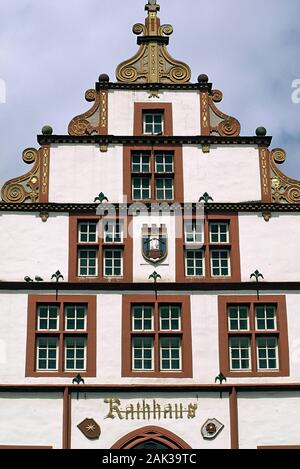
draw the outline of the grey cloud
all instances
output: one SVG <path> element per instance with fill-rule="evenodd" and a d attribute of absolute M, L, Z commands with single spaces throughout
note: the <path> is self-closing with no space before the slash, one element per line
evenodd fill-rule
<path fill-rule="evenodd" d="M 0 104 L 0 187 L 6 179 L 23 173 L 28 169 L 21 161 L 22 149 L 36 145 L 36 135 L 44 124 L 49 123 L 54 127 L 56 133 L 66 133 L 68 123 L 73 116 L 88 109 L 84 98 L 84 91 L 92 86 L 101 72 L 107 72 L 113 78 L 117 64 L 132 55 L 137 49 L 135 36 L 131 32 L 132 25 L 143 20 L 145 0 L 133 0 L 125 2 L 118 0 L 42 0 L 12 0 L 0 3 L 0 78 L 5 80 L 7 85 L 7 104 Z M 282 146 L 287 150 L 288 158 L 283 170 L 293 177 L 300 179 L 300 105 L 293 104 L 291 98 L 293 80 L 300 77 L 300 28 L 299 24 L 300 0 L 234 0 L 207 2 L 191 0 L 160 0 L 162 21 L 173 24 L 175 30 L 170 43 L 170 51 L 176 58 L 186 61 L 192 68 L 194 82 L 199 73 L 207 73 L 216 88 L 221 89 L 225 95 L 221 108 L 241 121 L 243 135 L 253 135 L 257 126 L 264 125 L 274 138 L 273 147 Z"/>

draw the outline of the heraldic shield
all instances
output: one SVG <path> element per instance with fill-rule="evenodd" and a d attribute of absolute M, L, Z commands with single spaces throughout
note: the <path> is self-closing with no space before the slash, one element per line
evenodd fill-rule
<path fill-rule="evenodd" d="M 162 261 L 167 257 L 168 251 L 168 243 L 167 230 L 165 225 L 159 225 L 161 226 L 153 225 L 149 226 L 147 225 L 143 225 L 142 230 L 142 252 L 143 256 L 147 261 L 155 264 Z"/>

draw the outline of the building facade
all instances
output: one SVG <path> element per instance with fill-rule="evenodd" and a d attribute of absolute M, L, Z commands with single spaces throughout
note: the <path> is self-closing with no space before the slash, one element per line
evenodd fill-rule
<path fill-rule="evenodd" d="M 22 159 L 32 167 L 29 172 L 4 184 L 0 206 L 0 378 L 0 447 L 51 447 L 57 449 L 135 448 L 212 449 L 221 448 L 300 447 L 300 343 L 299 339 L 300 265 L 300 182 L 285 176 L 277 166 L 285 160 L 285 150 L 271 148 L 271 139 L 263 127 L 257 128 L 255 136 L 240 136 L 240 122 L 219 109 L 223 93 L 214 89 L 205 74 L 192 84 L 190 67 L 170 56 L 167 49 L 173 26 L 160 24 L 156 0 L 148 1 L 146 23 L 133 26 L 140 47 L 136 55 L 118 66 L 114 83 L 104 73 L 85 97 L 92 105 L 86 113 L 71 120 L 67 135 L 55 135 L 48 125 L 37 138 L 40 148 L 24 150 Z"/>

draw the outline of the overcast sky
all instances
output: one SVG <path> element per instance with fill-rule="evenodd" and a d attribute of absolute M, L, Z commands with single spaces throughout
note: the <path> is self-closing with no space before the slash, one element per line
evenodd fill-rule
<path fill-rule="evenodd" d="M 21 161 L 22 150 L 31 146 L 37 146 L 36 137 L 44 124 L 51 124 L 56 134 L 66 134 L 68 124 L 72 117 L 87 110 L 90 105 L 84 99 L 84 90 L 93 87 L 100 73 L 106 72 L 115 81 L 115 68 L 122 61 L 132 56 L 137 51 L 136 38 L 130 31 L 134 23 L 143 21 L 145 0 L 0 0 L 0 102 L 2 79 L 7 84 L 6 103 L 0 103 L 0 186 L 8 179 L 22 174 L 30 168 Z M 221 110 L 239 119 L 242 126 L 242 135 L 254 135 L 256 127 L 263 125 L 273 137 L 272 148 L 280 146 L 287 150 L 288 158 L 282 169 L 290 176 L 300 179 L 300 105 L 292 102 L 292 82 L 300 77 L 300 0 L 215 0 L 210 2 L 202 0 L 160 0 L 162 23 L 172 23 L 175 29 L 170 42 L 169 50 L 174 57 L 189 64 L 192 69 L 194 83 L 200 73 L 207 73 L 215 88 L 223 91 L 224 99 L 220 106 Z"/>

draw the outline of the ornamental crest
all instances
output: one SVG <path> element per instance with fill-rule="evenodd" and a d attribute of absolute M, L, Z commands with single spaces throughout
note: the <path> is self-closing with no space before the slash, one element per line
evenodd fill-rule
<path fill-rule="evenodd" d="M 77 426 L 79 429 L 86 437 L 87 438 L 91 440 L 97 439 L 100 437 L 101 433 L 101 429 L 97 422 L 93 419 L 91 418 L 87 418 L 84 420 L 78 425 Z"/>
<path fill-rule="evenodd" d="M 147 261 L 155 264 L 162 261 L 167 257 L 168 249 L 168 243 L 167 230 L 165 225 L 159 225 L 161 226 L 153 225 L 149 226 L 147 225 L 143 225 L 142 230 L 142 252 L 143 256 Z"/>

